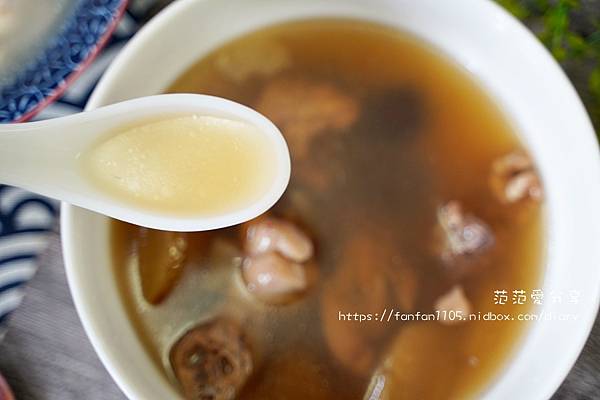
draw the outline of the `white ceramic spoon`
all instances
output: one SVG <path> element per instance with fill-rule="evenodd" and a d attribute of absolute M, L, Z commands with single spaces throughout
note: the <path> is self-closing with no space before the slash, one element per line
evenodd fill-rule
<path fill-rule="evenodd" d="M 237 103 L 213 96 L 189 94 L 169 94 L 141 98 L 123 102 L 70 116 L 32 123 L 0 125 L 0 183 L 16 186 L 124 221 L 150 228 L 177 231 L 198 231 L 215 229 L 238 224 L 253 218 L 268 210 L 280 197 L 287 186 L 290 175 L 290 160 L 287 146 L 279 130 L 265 117 L 253 110 Z M 250 123 L 274 140 L 277 162 L 273 181 L 268 191 L 255 201 L 227 214 L 200 217 L 192 215 L 175 215 L 136 207 L 103 191 L 83 174 L 77 160 L 78 156 L 96 144 L 102 137 L 123 126 L 151 118 L 170 114 L 196 114 L 237 120 Z"/>

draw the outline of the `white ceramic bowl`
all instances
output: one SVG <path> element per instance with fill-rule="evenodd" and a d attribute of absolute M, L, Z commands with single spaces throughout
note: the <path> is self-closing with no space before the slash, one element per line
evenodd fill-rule
<path fill-rule="evenodd" d="M 515 125 L 539 166 L 547 193 L 548 242 L 543 289 L 549 301 L 551 291 L 579 291 L 579 304 L 546 302 L 538 311 L 548 315 L 571 314 L 575 321 L 544 320 L 534 323 L 503 371 L 482 394 L 488 399 L 546 399 L 555 391 L 575 361 L 589 333 L 598 309 L 600 282 L 600 211 L 600 157 L 592 126 L 575 91 L 559 67 L 541 45 L 523 26 L 493 3 L 486 0 L 326 0 L 204 0 L 182 0 L 175 3 L 150 22 L 127 46 L 102 79 L 89 103 L 90 108 L 140 96 L 161 93 L 179 75 L 205 54 L 228 40 L 266 25 L 291 19 L 314 17 L 349 17 L 375 21 L 413 33 L 447 54 L 473 74 L 495 98 Z M 105 366 L 127 396 L 134 399 L 159 400 L 178 398 L 178 394 L 164 379 L 143 349 L 120 301 L 111 266 L 108 218 L 65 204 L 62 209 L 62 229 L 65 263 L 74 300 L 85 329 Z"/>

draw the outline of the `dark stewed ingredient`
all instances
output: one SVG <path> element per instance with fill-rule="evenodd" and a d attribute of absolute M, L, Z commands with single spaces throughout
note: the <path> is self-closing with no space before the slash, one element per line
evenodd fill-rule
<path fill-rule="evenodd" d="M 364 101 L 364 108 L 363 115 L 368 116 L 362 121 L 358 121 L 359 129 L 363 134 L 368 133 L 375 140 L 380 140 L 389 143 L 400 141 L 415 137 L 418 133 L 422 133 L 426 120 L 427 113 L 424 98 L 416 89 L 409 86 L 388 88 L 371 94 Z"/>
<path fill-rule="evenodd" d="M 236 322 L 226 319 L 219 319 L 193 328 L 177 341 L 170 351 L 170 361 L 176 376 L 180 383 L 186 398 L 192 400 L 234 400 L 252 372 L 253 368 L 252 354 L 240 327 Z"/>

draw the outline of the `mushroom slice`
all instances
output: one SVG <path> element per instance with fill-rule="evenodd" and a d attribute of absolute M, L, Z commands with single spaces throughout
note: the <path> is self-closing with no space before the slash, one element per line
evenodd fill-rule
<path fill-rule="evenodd" d="M 459 324 L 467 320 L 472 311 L 472 307 L 462 287 L 457 285 L 443 295 L 435 302 L 434 307 L 440 314 L 440 323 L 447 325 L 452 325 Z M 455 315 L 451 315 L 452 312 Z"/>
<path fill-rule="evenodd" d="M 154 230 L 143 228 L 142 227 L 137 251 L 139 256 L 139 269 L 142 292 L 145 299 L 150 303 L 155 305 L 163 301 L 177 283 L 183 271 L 185 263 L 188 244 L 186 235 L 182 233 Z"/>
<path fill-rule="evenodd" d="M 515 151 L 504 156 L 496 160 L 492 166 L 492 171 L 490 179 L 490 185 L 497 198 L 503 203 L 508 204 L 514 204 L 526 199 L 530 199 L 536 201 L 540 201 L 543 196 L 543 192 L 541 182 L 530 157 L 522 151 Z"/>
<path fill-rule="evenodd" d="M 307 286 L 307 278 L 304 266 L 284 258 L 278 254 L 272 252 L 247 257 L 244 261 L 242 267 L 242 275 L 247 288 L 249 292 L 262 301 L 269 303 L 283 303 L 289 301 L 296 295 L 305 290 Z"/>
<path fill-rule="evenodd" d="M 237 323 L 226 319 L 219 319 L 196 327 L 187 332 L 175 343 L 170 352 L 170 361 L 176 376 L 180 383 L 186 398 L 192 400 L 234 400 L 253 370 L 252 355 L 241 329 Z"/>

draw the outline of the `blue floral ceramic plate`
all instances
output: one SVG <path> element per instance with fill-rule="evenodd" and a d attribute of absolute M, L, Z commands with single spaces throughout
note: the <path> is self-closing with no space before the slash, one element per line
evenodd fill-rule
<path fill-rule="evenodd" d="M 0 123 L 26 121 L 61 95 L 94 58 L 107 41 L 125 10 L 127 0 L 55 0 L 45 3 L 35 2 L 26 9 L 28 0 L 0 0 L 0 39 L 0 43 L 5 43 L 4 48 L 0 47 Z M 51 4 L 47 10 L 42 10 L 39 4 Z"/>

